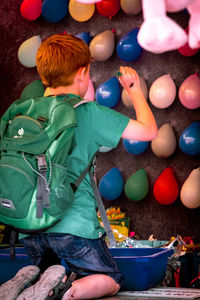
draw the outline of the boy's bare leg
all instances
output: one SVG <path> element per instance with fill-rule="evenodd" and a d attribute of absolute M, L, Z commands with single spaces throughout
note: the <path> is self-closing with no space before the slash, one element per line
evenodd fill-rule
<path fill-rule="evenodd" d="M 71 288 L 66 292 L 62 298 L 62 300 L 79 299 L 92 299 L 99 298 L 105 296 L 111 296 L 117 293 L 120 287 L 120 285 L 115 282 L 110 276 L 104 275 L 94 274 L 96 275 L 90 275 L 74 281 Z"/>

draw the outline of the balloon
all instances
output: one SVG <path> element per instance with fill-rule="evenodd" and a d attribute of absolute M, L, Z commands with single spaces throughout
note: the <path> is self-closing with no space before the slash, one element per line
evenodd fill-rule
<path fill-rule="evenodd" d="M 192 170 L 192 171 L 182 186 L 180 194 L 180 198 L 183 204 L 187 207 L 193 209 L 199 207 L 200 207 L 200 168 L 199 168 Z"/>
<path fill-rule="evenodd" d="M 20 12 L 22 16 L 23 17 L 28 20 L 33 21 L 31 20 L 35 20 L 41 15 L 42 9 L 42 1 L 40 0 L 24 0 L 21 5 L 20 8 Z"/>
<path fill-rule="evenodd" d="M 78 2 L 86 4 L 90 4 L 100 2 L 103 0 L 75 0 Z"/>
<path fill-rule="evenodd" d="M 127 180 L 125 184 L 125 188 L 124 188 L 127 198 L 133 201 L 139 201 L 145 198 L 148 192 L 149 188 L 149 184 L 146 172 L 144 169 L 139 169 L 139 170 L 132 174 Z"/>
<path fill-rule="evenodd" d="M 139 141 L 135 140 L 123 139 L 123 145 L 126 150 L 128 153 L 136 155 L 141 154 L 148 148 L 149 142 L 147 141 Z"/>
<path fill-rule="evenodd" d="M 93 37 L 91 36 L 89 32 L 82 32 L 76 35 L 76 37 L 79 37 L 81 39 L 89 46 L 90 43 Z"/>
<path fill-rule="evenodd" d="M 33 36 L 33 37 L 26 40 L 21 44 L 18 50 L 18 58 L 21 64 L 25 66 L 26 67 L 35 67 L 36 65 L 36 54 L 39 47 L 42 41 L 40 37 L 41 36 Z"/>
<path fill-rule="evenodd" d="M 48 86 L 45 91 L 43 96 L 46 97 L 51 95 L 50 88 Z"/>
<path fill-rule="evenodd" d="M 182 151 L 187 154 L 191 155 L 195 155 L 200 153 L 200 121 L 194 121 L 182 132 L 179 138 L 179 145 Z"/>
<path fill-rule="evenodd" d="M 119 169 L 115 167 L 115 168 L 110 169 L 101 179 L 99 183 L 99 190 L 102 197 L 108 200 L 114 200 L 116 199 L 122 194 L 123 190 L 124 184 L 123 180 L 122 175 Z"/>
<path fill-rule="evenodd" d="M 46 21 L 53 23 L 61 21 L 66 15 L 68 11 L 68 4 L 66 0 L 44 0 L 42 6 L 42 15 Z"/>
<path fill-rule="evenodd" d="M 122 60 L 125 61 L 130 62 L 134 61 L 141 55 L 142 51 L 142 49 L 140 45 L 138 44 L 137 37 L 139 29 L 137 27 L 122 37 L 119 41 L 116 48 L 118 57 Z"/>
<path fill-rule="evenodd" d="M 108 59 L 112 56 L 115 47 L 114 32 L 111 30 L 107 30 L 95 36 L 92 40 L 89 46 L 90 51 L 93 58 L 98 61 L 104 61 Z"/>
<path fill-rule="evenodd" d="M 123 102 L 125 106 L 130 107 L 134 108 L 133 107 L 133 105 L 131 100 L 125 89 L 123 89 L 122 94 L 122 102 Z M 139 76 L 141 89 L 142 89 L 144 96 L 146 99 L 147 101 L 148 95 L 148 90 L 147 85 L 144 79 L 142 78 L 144 77 Z"/>
<path fill-rule="evenodd" d="M 75 0 L 70 0 L 69 5 L 69 12 L 72 18 L 77 21 L 80 22 L 84 22 L 88 20 L 93 16 L 95 9 L 95 4 L 86 4 L 80 3 Z"/>
<path fill-rule="evenodd" d="M 170 76 L 169 74 L 165 75 L 164 75 L 155 80 L 151 86 L 149 92 L 149 98 L 151 102 L 155 107 L 163 109 L 168 107 L 174 102 L 176 95 L 176 86 L 173 80 Z"/>
<path fill-rule="evenodd" d="M 120 0 L 120 5 L 122 9 L 126 14 L 131 15 L 135 15 L 139 13 L 142 9 L 142 4 L 141 0 Z"/>
<path fill-rule="evenodd" d="M 33 81 L 26 86 L 23 90 L 20 96 L 20 98 L 25 100 L 33 97 L 39 97 L 44 95 L 44 88 L 41 80 L 35 80 Z"/>
<path fill-rule="evenodd" d="M 111 151 L 113 148 L 104 146 L 101 146 L 99 150 L 99 152 L 103 153 Z"/>
<path fill-rule="evenodd" d="M 111 108 L 115 107 L 118 103 L 120 98 L 120 88 L 118 80 L 114 77 L 112 77 L 112 78 L 103 83 L 99 86 L 98 87 L 96 91 L 96 97 L 95 97 L 97 102 L 102 105 L 107 106 L 110 108 Z"/>
<path fill-rule="evenodd" d="M 184 45 L 179 48 L 178 49 L 179 53 L 183 55 L 184 56 L 188 57 L 193 56 L 199 51 L 199 48 L 193 49 L 190 47 L 188 41 L 184 44 Z M 186 26 L 185 31 L 188 35 L 189 30 L 188 26 L 187 28 Z"/>
<path fill-rule="evenodd" d="M 189 109 L 195 109 L 200 107 L 200 78 L 196 75 L 191 75 L 185 79 L 182 83 L 179 89 L 179 98 L 183 106 Z"/>
<path fill-rule="evenodd" d="M 153 189 L 153 193 L 156 200 L 158 202 L 161 204 L 166 205 L 172 204 L 177 198 L 179 194 L 179 188 L 178 184 L 174 175 L 174 173 L 171 167 L 167 167 L 169 168 L 165 168 L 158 178 L 154 184 Z"/>
<path fill-rule="evenodd" d="M 103 0 L 95 5 L 99 14 L 106 17 L 111 18 L 117 14 L 120 9 L 120 0 Z"/>
<path fill-rule="evenodd" d="M 91 79 L 89 79 L 89 82 L 87 91 L 84 97 L 84 99 L 91 101 L 94 101 L 94 97 L 95 93 L 93 84 Z"/>
<path fill-rule="evenodd" d="M 157 136 L 153 141 L 152 139 L 151 146 L 152 150 L 156 156 L 163 158 L 166 158 L 172 155 L 174 152 L 176 148 L 176 138 L 173 129 L 169 123 L 165 123 L 159 128 Z"/>

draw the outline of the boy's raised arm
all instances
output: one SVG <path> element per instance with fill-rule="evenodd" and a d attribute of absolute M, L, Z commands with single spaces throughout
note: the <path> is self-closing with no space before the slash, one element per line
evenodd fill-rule
<path fill-rule="evenodd" d="M 119 81 L 124 89 L 126 90 L 131 100 L 136 113 L 136 120 L 130 119 L 130 120 L 122 135 L 122 138 L 129 139 L 133 139 L 143 141 L 149 141 L 154 139 L 157 135 L 157 127 L 155 119 L 151 110 L 144 96 L 140 86 L 140 82 L 139 77 L 136 71 L 129 67 L 120 67 L 119 71 L 122 75 L 119 77 Z"/>

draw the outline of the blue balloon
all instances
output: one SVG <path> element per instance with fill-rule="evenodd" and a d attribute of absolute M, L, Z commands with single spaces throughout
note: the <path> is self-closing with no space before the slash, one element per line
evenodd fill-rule
<path fill-rule="evenodd" d="M 127 139 L 123 139 L 123 145 L 127 152 L 132 154 L 137 155 L 143 153 L 147 148 L 150 142 L 148 141 L 140 141 Z"/>
<path fill-rule="evenodd" d="M 116 199 L 122 194 L 124 186 L 124 182 L 122 176 L 122 175 L 119 169 L 115 167 L 115 168 L 110 169 L 101 179 L 99 183 L 99 190 L 102 197 L 108 200 L 114 200 Z"/>
<path fill-rule="evenodd" d="M 108 107 L 111 108 L 115 107 L 118 103 L 120 98 L 120 88 L 118 79 L 117 79 L 114 77 L 112 77 L 112 78 L 101 84 L 97 89 L 95 94 L 96 98 L 96 101 L 100 104 Z"/>
<path fill-rule="evenodd" d="M 66 15 L 68 11 L 68 2 L 65 0 L 44 0 L 42 6 L 42 15 L 44 18 L 46 20 L 53 23 L 61 21 Z"/>
<path fill-rule="evenodd" d="M 90 43 L 93 37 L 91 36 L 89 32 L 82 32 L 76 35 L 76 37 L 79 37 L 81 39 L 89 46 Z"/>
<path fill-rule="evenodd" d="M 118 43 L 116 48 L 118 57 L 122 60 L 125 61 L 130 62 L 134 61 L 140 56 L 142 52 L 142 48 L 139 44 L 137 40 L 137 36 L 139 31 L 139 28 L 135 28 L 124 36 L 122 37 Z"/>
<path fill-rule="evenodd" d="M 181 134 L 179 140 L 179 145 L 182 151 L 187 154 L 191 155 L 195 155 L 200 153 L 200 121 L 193 121 Z"/>

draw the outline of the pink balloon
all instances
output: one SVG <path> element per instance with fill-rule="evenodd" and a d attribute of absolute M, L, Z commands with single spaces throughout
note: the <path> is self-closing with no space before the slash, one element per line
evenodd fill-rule
<path fill-rule="evenodd" d="M 179 99 L 183 106 L 189 109 L 195 109 L 200 107 L 200 79 L 198 76 L 193 74 L 186 78 L 182 83 L 179 89 Z"/>
<path fill-rule="evenodd" d="M 94 101 L 94 97 L 95 93 L 93 84 L 91 79 L 89 79 L 89 82 L 88 89 L 84 97 L 84 99 L 86 99 L 90 101 Z"/>
<path fill-rule="evenodd" d="M 20 8 L 20 12 L 22 16 L 23 17 L 28 20 L 33 21 L 31 20 L 35 20 L 41 15 L 42 9 L 42 1 L 40 0 L 24 0 L 21 5 Z"/>

